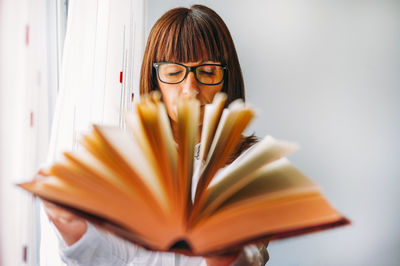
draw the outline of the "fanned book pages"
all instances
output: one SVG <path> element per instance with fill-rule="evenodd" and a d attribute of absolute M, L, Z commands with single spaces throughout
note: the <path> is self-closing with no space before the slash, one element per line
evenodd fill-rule
<path fill-rule="evenodd" d="M 285 157 L 297 149 L 295 144 L 266 136 L 238 157 L 231 163 L 227 165 L 242 139 L 243 132 L 255 115 L 252 108 L 238 100 L 224 108 L 227 96 L 218 93 L 212 103 L 202 107 L 195 98 L 182 98 L 177 107 L 177 120 L 173 130 L 165 108 L 157 92 L 141 98 L 133 113 L 125 114 L 126 130 L 114 127 L 94 125 L 91 133 L 84 136 L 82 140 L 83 149 L 76 152 L 65 152 L 63 160 L 55 163 L 50 167 L 42 170 L 43 176 L 18 186 L 42 198 L 69 209 L 124 238 L 151 250 L 180 252 L 189 255 L 217 255 L 238 249 L 246 244 L 288 237 L 348 224 L 348 220 L 335 210 L 322 194 L 320 188 L 291 164 Z"/>

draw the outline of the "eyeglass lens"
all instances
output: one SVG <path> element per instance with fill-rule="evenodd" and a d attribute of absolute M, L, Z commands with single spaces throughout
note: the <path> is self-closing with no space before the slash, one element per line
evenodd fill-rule
<path fill-rule="evenodd" d="M 223 67 L 216 65 L 201 65 L 195 69 L 195 75 L 198 81 L 202 83 L 210 85 L 217 84 L 221 82 L 223 78 Z M 171 83 L 177 83 L 181 82 L 185 78 L 187 69 L 182 65 L 171 63 L 166 64 L 161 64 L 158 69 L 159 78 L 162 82 Z"/>

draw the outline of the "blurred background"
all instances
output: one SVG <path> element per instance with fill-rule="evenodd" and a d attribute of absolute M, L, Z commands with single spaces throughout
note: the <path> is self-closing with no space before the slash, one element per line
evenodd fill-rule
<path fill-rule="evenodd" d="M 398 265 L 400 260 L 400 208 L 398 192 L 400 185 L 400 118 L 400 0 L 297 0 L 210 1 L 158 0 L 89 0 L 85 1 L 63 0 L 0 0 L 0 232 L 1 238 L 0 251 L 1 265 L 62 265 L 58 258 L 57 241 L 43 214 L 37 201 L 16 188 L 15 183 L 31 178 L 40 166 L 57 157 L 58 151 L 64 148 L 75 149 L 78 134 L 86 131 L 91 122 L 121 125 L 120 112 L 132 108 L 132 100 L 138 93 L 138 74 L 146 36 L 157 18 L 170 8 L 198 3 L 211 7 L 223 18 L 230 30 L 236 46 L 244 76 L 248 102 L 257 107 L 259 115 L 248 132 L 261 136 L 268 135 L 298 142 L 302 148 L 290 158 L 294 165 L 319 184 L 332 204 L 352 221 L 352 225 L 330 231 L 269 243 L 270 260 L 267 265 Z"/>

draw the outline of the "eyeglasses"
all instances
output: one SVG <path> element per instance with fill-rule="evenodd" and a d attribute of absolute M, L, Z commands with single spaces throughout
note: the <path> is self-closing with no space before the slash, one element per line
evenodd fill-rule
<path fill-rule="evenodd" d="M 224 75 L 226 70 L 227 70 L 226 65 L 218 64 L 203 64 L 196 66 L 186 66 L 182 64 L 178 63 L 164 62 L 159 62 L 152 64 L 156 70 L 157 76 L 160 81 L 167 84 L 177 84 L 181 82 L 185 79 L 189 72 L 193 72 L 197 81 L 202 84 L 207 85 L 217 85 L 221 83 L 224 79 Z"/>

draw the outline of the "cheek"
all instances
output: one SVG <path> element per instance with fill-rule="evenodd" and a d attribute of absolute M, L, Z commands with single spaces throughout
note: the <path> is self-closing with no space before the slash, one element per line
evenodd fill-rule
<path fill-rule="evenodd" d="M 202 90 L 203 97 L 206 101 L 206 103 L 211 103 L 215 95 L 222 90 L 223 84 L 223 83 L 216 86 L 214 86 L 207 88 L 207 87 Z"/>

